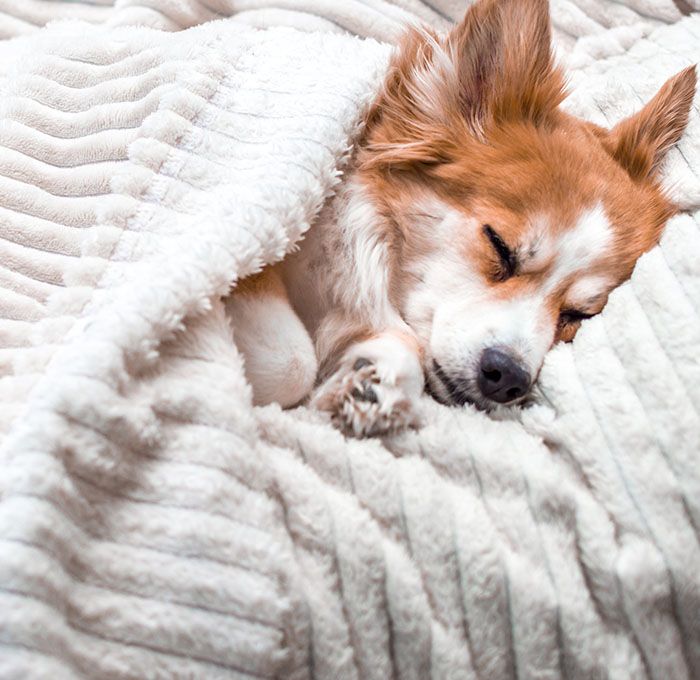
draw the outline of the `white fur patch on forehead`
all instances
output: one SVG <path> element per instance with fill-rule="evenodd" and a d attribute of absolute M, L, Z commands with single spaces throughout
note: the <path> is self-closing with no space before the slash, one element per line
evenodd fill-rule
<path fill-rule="evenodd" d="M 592 208 L 582 213 L 575 225 L 560 235 L 553 243 L 552 251 L 555 256 L 554 268 L 548 279 L 548 289 L 552 290 L 559 286 L 561 282 L 573 275 L 584 272 L 612 245 L 613 235 L 612 226 L 601 203 Z"/>
<path fill-rule="evenodd" d="M 582 214 L 574 227 L 563 233 L 559 240 L 560 253 L 574 265 L 578 264 L 582 265 L 589 264 L 610 245 L 612 238 L 612 229 L 611 224 L 605 212 L 603 205 L 599 203 L 598 205 Z"/>
<path fill-rule="evenodd" d="M 582 311 L 587 311 L 587 306 L 595 304 L 602 295 L 606 293 L 612 288 L 614 282 L 610 277 L 599 275 L 601 276 L 585 276 L 575 281 L 568 290 L 567 297 L 567 304 L 572 307 L 582 309 Z"/>
<path fill-rule="evenodd" d="M 547 264 L 555 254 L 555 243 L 552 238 L 548 229 L 549 225 L 548 220 L 543 217 L 538 217 L 532 221 L 532 225 L 523 244 L 518 247 L 517 253 L 521 272 L 526 273 L 539 270 Z"/>

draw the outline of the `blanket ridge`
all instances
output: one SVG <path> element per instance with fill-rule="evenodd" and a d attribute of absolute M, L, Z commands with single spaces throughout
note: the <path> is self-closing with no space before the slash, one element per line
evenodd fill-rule
<path fill-rule="evenodd" d="M 460 19 L 471 0 L 345 0 L 338 2 L 323 0 L 180 0 L 79 0 L 67 3 L 44 0 L 24 0 L 21 4 L 10 0 L 0 0 L 0 38 L 27 34 L 55 19 L 75 18 L 96 23 L 108 22 L 114 25 L 143 25 L 164 30 L 177 31 L 214 19 L 235 16 L 237 20 L 256 27 L 284 25 L 304 30 L 345 31 L 358 35 L 384 40 L 395 40 L 407 22 L 420 21 L 441 29 Z M 700 8 L 685 0 L 629 0 L 622 2 L 615 0 L 551 0 L 551 10 L 555 33 L 559 43 L 570 50 L 580 38 L 601 38 L 599 48 L 615 49 L 616 40 L 603 35 L 607 29 L 615 29 L 621 36 L 630 30 L 645 30 L 678 21 L 682 16 Z"/>

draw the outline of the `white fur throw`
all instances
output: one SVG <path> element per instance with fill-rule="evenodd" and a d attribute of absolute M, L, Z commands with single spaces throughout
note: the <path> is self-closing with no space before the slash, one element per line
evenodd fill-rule
<path fill-rule="evenodd" d="M 424 428 L 386 441 L 348 441 L 308 409 L 255 408 L 219 299 L 233 281 L 283 257 L 300 238 L 332 191 L 364 108 L 377 91 L 390 49 L 382 44 L 330 33 L 307 34 L 281 28 L 259 33 L 229 19 L 170 34 L 147 28 L 56 24 L 0 46 L 0 678 L 96 678 L 475 679 L 546 678 L 691 680 L 700 676 L 700 120 L 696 103 L 688 132 L 668 161 L 668 182 L 686 212 L 672 220 L 660 245 L 640 260 L 631 281 L 614 293 L 602 316 L 585 323 L 575 343 L 553 349 L 542 372 L 539 405 L 499 422 L 468 407 L 453 410 L 424 399 Z M 566 53 L 574 70 L 569 109 L 609 124 L 639 106 L 666 78 L 700 57 L 700 17 L 694 16 L 655 29 L 647 23 L 589 35 Z M 197 3 L 144 1 L 120 5 L 177 10 Z M 619 11 L 664 4 L 629 0 Z M 571 9 L 597 6 L 593 0 L 579 0 Z"/>

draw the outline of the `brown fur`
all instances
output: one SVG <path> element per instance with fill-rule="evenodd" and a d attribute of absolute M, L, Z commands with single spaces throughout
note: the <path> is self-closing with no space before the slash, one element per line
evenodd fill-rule
<path fill-rule="evenodd" d="M 267 295 L 287 299 L 287 292 L 283 282 L 280 277 L 277 266 L 268 266 L 256 274 L 247 277 L 238 283 L 236 289 L 237 294 L 242 295 Z"/>
<path fill-rule="evenodd" d="M 382 434 L 415 424 L 415 408 L 425 384 L 437 399 L 458 405 L 469 401 L 484 409 L 525 399 L 552 342 L 573 340 L 582 317 L 600 312 L 611 289 L 629 277 L 638 258 L 655 244 L 675 207 L 660 186 L 659 173 L 665 154 L 684 131 L 696 83 L 694 66 L 673 77 L 641 111 L 609 131 L 566 114 L 559 106 L 566 95 L 564 77 L 553 61 L 547 0 L 476 0 L 458 26 L 447 36 L 416 28 L 409 30 L 393 58 L 382 92 L 371 109 L 348 181 L 297 252 L 281 263 L 282 279 L 263 274 L 240 288 L 237 309 L 255 322 L 263 307 L 252 304 L 258 297 L 283 295 L 286 285 L 290 302 L 313 337 L 316 353 L 298 385 L 282 395 L 291 405 L 302 397 L 320 362 L 320 381 L 311 404 L 328 411 L 337 426 L 356 436 Z M 271 395 L 290 380 L 288 364 L 277 361 L 286 341 L 262 343 L 253 334 L 243 342 L 247 367 Z M 296 334 L 295 347 L 307 348 L 311 341 L 290 306 L 284 331 Z M 274 325 L 270 331 L 275 341 L 288 337 Z"/>
<path fill-rule="evenodd" d="M 583 209 L 602 202 L 616 232 L 615 244 L 589 272 L 609 275 L 616 285 L 628 278 L 637 259 L 658 241 L 664 225 L 675 209 L 659 184 L 658 171 L 665 153 L 679 139 L 686 125 L 696 82 L 695 66 L 686 69 L 670 80 L 640 112 L 608 131 L 564 113 L 559 107 L 564 95 L 564 79 L 552 58 L 546 0 L 484 0 L 471 7 L 461 24 L 446 38 L 414 29 L 408 32 L 392 64 L 383 91 L 369 115 L 365 143 L 359 154 L 360 175 L 384 218 L 383 228 L 397 258 L 422 256 L 435 246 L 429 233 L 416 233 L 408 210 L 417 195 L 429 191 L 465 215 L 496 226 L 509 247 L 516 249 L 526 225 L 540 214 L 549 215 L 554 229 L 567 230 Z M 487 240 L 464 239 L 463 255 L 477 264 L 504 298 L 532 285 L 547 274 L 547 267 L 528 272 L 524 256 L 519 275 L 500 283 L 493 274 L 499 263 Z M 435 78 L 433 97 L 439 112 L 426 110 L 425 73 L 432 69 L 439 72 L 440 51 L 454 60 L 454 74 L 442 68 L 442 82 Z M 400 266 L 392 278 L 392 296 L 400 306 L 401 292 L 410 282 L 401 280 Z M 565 305 L 565 284 L 550 302 L 553 316 Z M 572 340 L 576 328 L 560 329 L 558 339 Z M 587 312 L 598 313 L 605 302 L 602 298 Z"/>

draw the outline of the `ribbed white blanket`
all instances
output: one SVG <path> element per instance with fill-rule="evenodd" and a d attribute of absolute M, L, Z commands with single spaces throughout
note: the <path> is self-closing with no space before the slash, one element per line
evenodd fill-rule
<path fill-rule="evenodd" d="M 107 22 L 112 25 L 141 25 L 172 31 L 181 30 L 213 19 L 234 16 L 240 21 L 258 27 L 287 26 L 309 31 L 320 30 L 336 32 L 348 31 L 357 35 L 384 40 L 396 38 L 408 21 L 423 21 L 439 28 L 445 28 L 462 17 L 466 7 L 474 0 L 68 0 L 0 0 L 0 38 L 27 34 L 55 19 L 78 18 L 92 22 Z M 620 38 L 605 35 L 606 29 L 634 28 L 646 30 L 659 25 L 677 22 L 684 13 L 700 9 L 700 0 L 550 0 L 555 34 L 561 46 L 570 48 L 582 37 L 601 37 L 608 48 L 619 49 Z"/>
<path fill-rule="evenodd" d="M 232 281 L 282 257 L 304 233 L 335 185 L 360 116 L 382 78 L 388 47 L 332 33 L 305 34 L 282 28 L 260 33 L 229 19 L 170 34 L 147 28 L 58 24 L 0 47 L 0 678 L 320 678 L 328 679 L 547 678 L 685 679 L 700 677 L 700 211 L 700 118 L 696 103 L 687 134 L 668 161 L 668 181 L 686 212 L 671 222 L 660 246 L 642 258 L 631 281 L 614 293 L 603 315 L 586 323 L 574 344 L 555 348 L 542 371 L 540 405 L 499 423 L 470 408 L 448 409 L 424 399 L 424 429 L 386 441 L 346 441 L 318 415 L 305 409 L 254 408 L 219 300 Z M 649 2 L 605 3 L 581 0 L 567 6 L 587 17 L 619 8 L 620 22 L 561 49 L 574 68 L 569 108 L 598 122 L 611 123 L 638 106 L 669 76 L 700 57 L 700 16 L 679 20 L 676 5 Z M 145 1 L 90 8 L 96 22 L 122 23 L 127 11 L 202 21 L 201 3 Z M 43 23 L 58 6 L 33 0 L 33 23 Z M 676 14 L 630 23 L 624 17 L 663 9 Z M 234 2 L 207 0 L 221 13 Z"/>

